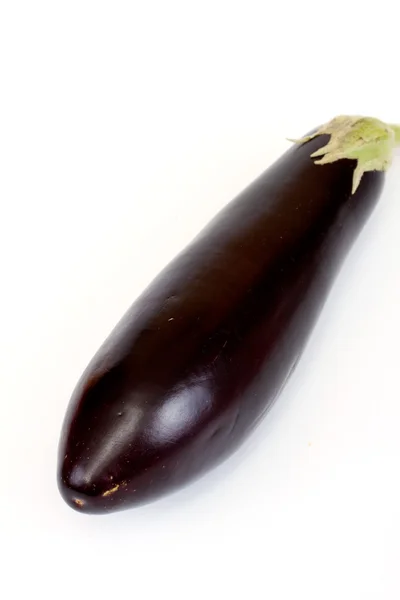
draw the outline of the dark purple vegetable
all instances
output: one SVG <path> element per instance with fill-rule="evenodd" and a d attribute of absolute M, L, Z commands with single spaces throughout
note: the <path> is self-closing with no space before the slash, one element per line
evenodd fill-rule
<path fill-rule="evenodd" d="M 206 472 L 234 452 L 257 424 L 279 394 L 299 360 L 342 261 L 378 200 L 394 144 L 399 141 L 399 130 L 372 119 L 342 117 L 335 120 L 288 151 L 222 211 L 175 260 L 171 262 L 136 301 L 94 357 L 74 391 L 64 423 L 59 452 L 58 484 L 68 505 L 88 513 L 103 513 L 146 503 L 175 490 Z M 330 143 L 318 154 L 323 157 L 320 166 L 309 156 Z"/>

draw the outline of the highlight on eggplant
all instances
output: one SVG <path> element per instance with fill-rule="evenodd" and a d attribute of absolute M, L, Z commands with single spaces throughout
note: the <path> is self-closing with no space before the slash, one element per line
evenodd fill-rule
<path fill-rule="evenodd" d="M 83 513 L 105 513 L 151 502 L 192 482 L 232 454 L 251 433 L 282 390 L 300 358 L 344 258 L 378 201 L 395 146 L 400 144 L 400 126 L 389 125 L 372 118 L 340 116 L 301 139 L 221 211 L 155 279 L 129 309 L 90 362 L 73 392 L 63 425 L 60 443 L 57 480 L 62 496 L 70 506 Z"/>

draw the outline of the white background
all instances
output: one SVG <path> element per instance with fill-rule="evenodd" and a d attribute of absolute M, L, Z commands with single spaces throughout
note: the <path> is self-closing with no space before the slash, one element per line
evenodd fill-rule
<path fill-rule="evenodd" d="M 240 452 L 218 469 L 184 491 L 145 508 L 99 517 L 79 515 L 59 498 L 55 480 L 57 443 L 64 411 L 78 377 L 106 335 L 141 290 L 221 207 L 287 148 L 286 136 L 297 136 L 340 113 L 369 114 L 392 122 L 400 118 L 398 47 L 399 27 L 394 2 L 382 1 L 367 9 L 365 2 L 291 2 L 135 0 L 124 2 L 3 0 L 0 5 L 0 271 L 1 275 L 0 416 L 0 502 L 1 594 L 3 598 L 92 599 L 257 600 L 398 600 L 400 596 L 400 381 L 400 155 L 389 174 L 384 196 L 343 268 L 297 372 L 267 418 Z"/>

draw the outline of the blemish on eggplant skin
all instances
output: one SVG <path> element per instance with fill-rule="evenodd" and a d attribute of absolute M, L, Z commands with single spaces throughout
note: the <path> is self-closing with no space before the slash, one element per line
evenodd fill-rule
<path fill-rule="evenodd" d="M 75 498 L 74 497 L 73 502 L 80 508 L 82 508 L 84 505 L 85 504 L 83 500 Z"/>
<path fill-rule="evenodd" d="M 106 491 L 102 494 L 102 497 L 107 497 L 115 493 L 121 487 L 126 488 L 127 484 L 127 482 L 125 481 L 123 481 L 119 484 L 117 484 L 112 488 Z"/>
<path fill-rule="evenodd" d="M 114 493 L 119 489 L 120 485 L 118 484 L 109 490 L 105 491 L 102 495 L 103 497 L 107 497 L 113 494 Z"/>

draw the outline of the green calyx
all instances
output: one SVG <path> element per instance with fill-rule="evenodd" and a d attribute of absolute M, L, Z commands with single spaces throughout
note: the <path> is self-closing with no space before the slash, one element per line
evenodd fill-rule
<path fill-rule="evenodd" d="M 299 144 L 302 144 L 320 135 L 327 134 L 331 136 L 329 142 L 324 146 L 311 154 L 311 158 L 318 158 L 314 164 L 322 165 L 342 159 L 352 159 L 358 161 L 353 176 L 352 194 L 356 191 L 365 172 L 374 170 L 385 171 L 390 167 L 394 148 L 400 144 L 400 125 L 391 125 L 374 118 L 357 116 L 338 116 L 318 129 L 316 133 L 297 140 L 289 140 Z"/>

